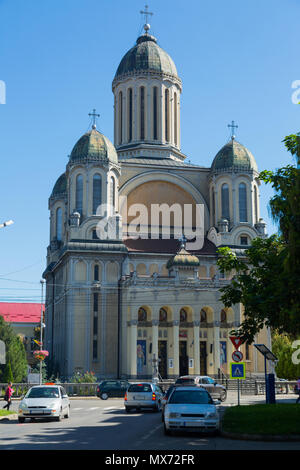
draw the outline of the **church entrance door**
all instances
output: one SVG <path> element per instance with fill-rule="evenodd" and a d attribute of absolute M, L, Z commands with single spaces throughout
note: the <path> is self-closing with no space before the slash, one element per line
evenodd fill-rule
<path fill-rule="evenodd" d="M 160 376 L 163 378 L 167 378 L 167 341 L 163 341 L 162 340 L 158 341 L 158 350 L 159 364 L 158 368 Z"/>
<path fill-rule="evenodd" d="M 200 341 L 200 374 L 203 375 L 207 375 L 207 342 L 205 341 Z"/>
<path fill-rule="evenodd" d="M 179 372 L 180 376 L 187 375 L 188 375 L 188 363 L 187 346 L 187 342 L 185 341 L 180 341 L 179 344 Z"/>

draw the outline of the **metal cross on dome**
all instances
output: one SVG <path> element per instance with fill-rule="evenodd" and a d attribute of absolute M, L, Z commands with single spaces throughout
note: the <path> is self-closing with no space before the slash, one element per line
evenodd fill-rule
<path fill-rule="evenodd" d="M 186 247 L 187 238 L 186 238 L 184 234 L 182 234 L 182 235 L 179 239 L 178 241 L 181 243 L 181 248 L 185 249 Z"/>
<path fill-rule="evenodd" d="M 152 16 L 153 14 L 153 13 L 148 11 L 148 7 L 149 9 L 148 5 L 145 5 L 145 11 L 140 10 L 142 11 L 139 12 L 143 15 L 145 15 L 145 24 L 146 22 L 145 27 L 148 23 L 148 16 Z"/>
<path fill-rule="evenodd" d="M 94 130 L 96 127 L 96 121 L 97 117 L 101 117 L 99 116 L 101 115 L 96 113 L 96 109 L 93 109 L 93 112 L 88 114 L 89 116 L 93 118 L 93 122 L 92 126 Z"/>
<path fill-rule="evenodd" d="M 235 125 L 235 122 L 233 121 L 232 120 L 231 124 L 228 124 L 228 128 L 231 128 L 231 138 L 233 139 L 235 138 L 234 131 L 235 128 L 238 128 L 238 125 Z"/>

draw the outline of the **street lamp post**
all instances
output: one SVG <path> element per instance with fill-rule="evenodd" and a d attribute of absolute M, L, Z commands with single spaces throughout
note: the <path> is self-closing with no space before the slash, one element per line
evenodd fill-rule
<path fill-rule="evenodd" d="M 40 281 L 41 285 L 41 309 L 40 328 L 40 351 L 42 351 L 43 347 L 43 327 L 45 326 L 43 323 L 43 289 L 45 282 L 44 278 Z M 42 382 L 42 360 L 40 360 L 40 379 L 39 381 L 41 386 Z"/>

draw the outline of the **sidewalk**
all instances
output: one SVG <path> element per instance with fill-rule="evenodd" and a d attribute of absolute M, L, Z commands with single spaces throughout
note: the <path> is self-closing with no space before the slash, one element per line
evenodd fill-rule
<path fill-rule="evenodd" d="M 266 404 L 266 399 L 265 395 L 240 395 L 240 405 L 259 404 Z M 295 403 L 299 395 L 294 394 L 276 394 L 276 403 Z M 221 406 L 234 406 L 238 405 L 238 395 L 237 391 L 228 391 L 227 398 L 225 402 L 223 402 Z"/>

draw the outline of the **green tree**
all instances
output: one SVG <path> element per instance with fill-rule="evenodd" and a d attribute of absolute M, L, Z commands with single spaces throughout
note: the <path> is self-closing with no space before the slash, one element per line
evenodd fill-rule
<path fill-rule="evenodd" d="M 27 362 L 25 349 L 23 344 L 19 337 L 15 334 L 10 324 L 4 321 L 3 317 L 0 315 L 0 339 L 5 342 L 6 350 L 6 364 L 10 363 L 12 372 L 13 378 L 15 382 L 21 382 L 25 379 L 27 372 Z M 0 380 L 3 380 L 3 372 L 4 368 L 2 365 L 0 373 Z"/>
<path fill-rule="evenodd" d="M 274 172 L 265 170 L 259 174 L 260 179 L 274 188 L 275 194 L 270 202 L 270 210 L 273 218 L 279 225 L 279 234 L 265 239 L 257 238 L 253 240 L 250 248 L 245 251 L 245 257 L 238 257 L 227 247 L 223 247 L 218 250 L 219 256 L 218 265 L 222 273 L 232 270 L 236 272 L 231 284 L 221 289 L 221 299 L 227 308 L 236 303 L 242 303 L 244 307 L 244 319 L 240 327 L 235 333 L 251 343 L 255 335 L 265 326 L 272 327 L 281 333 L 286 332 L 290 334 L 295 338 L 300 334 L 300 191 L 300 133 L 285 137 L 284 142 L 287 148 L 297 160 L 298 168 L 291 165 L 281 168 Z"/>
<path fill-rule="evenodd" d="M 293 339 L 286 334 L 278 334 L 277 332 L 272 335 L 272 350 L 278 359 L 278 362 L 276 366 L 276 373 L 278 377 L 285 378 L 289 380 L 296 380 L 300 375 L 300 364 L 295 364 L 292 360 L 292 356 L 295 350 L 292 348 Z"/>
<path fill-rule="evenodd" d="M 4 383 L 6 383 L 13 382 L 14 380 L 13 376 L 10 362 L 8 362 L 5 366 L 3 375 L 2 379 Z"/>

